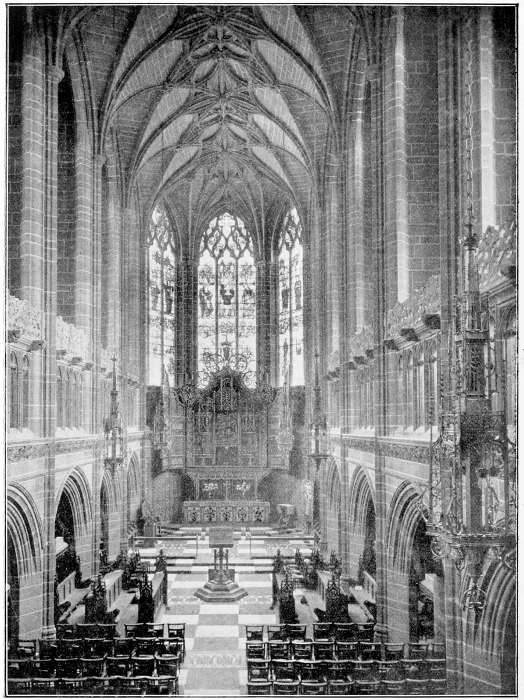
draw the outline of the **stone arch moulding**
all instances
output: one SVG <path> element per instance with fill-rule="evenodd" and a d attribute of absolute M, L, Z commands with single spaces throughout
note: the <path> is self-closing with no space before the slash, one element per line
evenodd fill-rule
<path fill-rule="evenodd" d="M 333 457 L 330 457 L 327 462 L 326 481 L 326 494 L 329 506 L 330 504 L 336 505 L 338 500 L 338 505 L 340 508 L 341 502 L 341 494 L 342 482 L 340 476 L 340 470 L 336 461 Z"/>
<path fill-rule="evenodd" d="M 80 469 L 76 468 L 66 476 L 61 488 L 58 491 L 55 501 L 55 516 L 57 511 L 62 495 L 66 493 L 70 501 L 74 520 L 75 533 L 80 536 L 85 535 L 88 531 L 88 523 L 92 522 L 93 518 L 93 509 L 91 492 L 85 475 Z"/>
<path fill-rule="evenodd" d="M 6 514 L 7 532 L 11 535 L 17 558 L 19 576 L 23 577 L 41 571 L 42 565 L 41 554 L 43 550 L 42 529 L 42 522 L 35 503 L 26 489 L 18 484 L 11 483 L 7 488 L 6 495 Z"/>
<path fill-rule="evenodd" d="M 355 470 L 353 474 L 349 489 L 348 506 L 348 521 L 353 531 L 359 535 L 364 536 L 366 531 L 366 522 L 367 506 L 370 498 L 376 513 L 375 504 L 375 498 L 374 485 L 371 481 L 366 471 L 362 466 L 358 466 Z"/>
<path fill-rule="evenodd" d="M 491 656 L 502 651 L 504 644 L 504 637 L 509 621 L 509 617 L 515 609 L 516 595 L 516 573 L 499 562 L 492 562 L 484 574 L 486 601 L 475 637 L 475 647 L 484 650 Z"/>
<path fill-rule="evenodd" d="M 115 512 L 118 508 L 117 478 L 107 469 L 103 473 L 102 478 L 100 483 L 99 496 L 100 497 L 103 487 L 105 486 L 108 502 L 109 513 Z"/>
<path fill-rule="evenodd" d="M 388 569 L 395 569 L 404 574 L 409 574 L 410 552 L 415 532 L 418 524 L 423 515 L 420 506 L 420 494 L 414 484 L 408 481 L 404 481 L 398 487 L 392 499 L 387 518 L 388 533 L 387 537 Z"/>

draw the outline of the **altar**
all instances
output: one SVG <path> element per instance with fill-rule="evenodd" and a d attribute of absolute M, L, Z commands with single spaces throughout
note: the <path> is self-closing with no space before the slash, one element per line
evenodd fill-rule
<path fill-rule="evenodd" d="M 183 514 L 184 522 L 190 524 L 235 523 L 247 525 L 252 524 L 263 524 L 268 522 L 270 511 L 270 502 L 258 500 L 199 500 L 197 501 L 183 501 Z"/>

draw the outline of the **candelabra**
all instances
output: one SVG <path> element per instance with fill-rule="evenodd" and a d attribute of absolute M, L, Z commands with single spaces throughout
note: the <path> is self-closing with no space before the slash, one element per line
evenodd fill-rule
<path fill-rule="evenodd" d="M 120 410 L 118 398 L 116 367 L 116 357 L 114 353 L 111 359 L 112 363 L 112 388 L 110 394 L 110 412 L 108 417 L 104 421 L 105 452 L 104 463 L 107 468 L 114 472 L 122 467 L 125 461 L 126 453 L 126 437 L 123 419 Z"/>

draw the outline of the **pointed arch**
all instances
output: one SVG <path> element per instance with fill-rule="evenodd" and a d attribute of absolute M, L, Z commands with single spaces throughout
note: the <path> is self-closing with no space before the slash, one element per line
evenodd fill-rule
<path fill-rule="evenodd" d="M 388 534 L 387 539 L 388 567 L 393 568 L 404 574 L 408 574 L 412 547 L 415 533 L 423 514 L 420 508 L 420 494 L 413 483 L 404 480 L 398 487 L 392 499 L 388 514 Z"/>
<path fill-rule="evenodd" d="M 26 489 L 18 484 L 12 483 L 7 487 L 6 500 L 6 511 L 7 531 L 11 537 L 16 555 L 18 572 L 20 577 L 29 575 L 42 570 L 42 561 L 43 542 L 42 533 L 42 522 L 36 505 L 32 497 Z"/>
<path fill-rule="evenodd" d="M 366 533 L 366 517 L 370 500 L 375 510 L 374 487 L 366 471 L 362 466 L 358 466 L 354 472 L 351 481 L 349 489 L 348 508 L 348 518 L 350 531 L 358 536 L 365 537 Z"/>
<path fill-rule="evenodd" d="M 85 474 L 79 469 L 75 468 L 72 472 L 67 475 L 62 486 L 59 490 L 55 500 L 55 514 L 56 514 L 62 495 L 66 494 L 70 502 L 73 515 L 73 520 L 76 537 L 80 537 L 89 533 L 89 524 L 93 519 L 93 508 L 91 491 Z"/>

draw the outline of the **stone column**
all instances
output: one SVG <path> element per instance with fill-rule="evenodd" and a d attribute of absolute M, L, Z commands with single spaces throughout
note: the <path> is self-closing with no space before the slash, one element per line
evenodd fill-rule
<path fill-rule="evenodd" d="M 368 67 L 371 90 L 371 112 L 372 188 L 371 224 L 372 228 L 374 264 L 376 276 L 373 294 L 375 302 L 374 316 L 376 320 L 375 333 L 376 378 L 374 388 L 375 426 L 375 485 L 377 585 L 377 616 L 376 633 L 381 641 L 387 641 L 387 518 L 385 460 L 380 452 L 378 438 L 386 434 L 386 363 L 384 343 L 385 305 L 385 263 L 386 249 L 384 231 L 383 168 L 384 147 L 382 135 L 383 131 L 383 66 L 379 63 Z"/>

